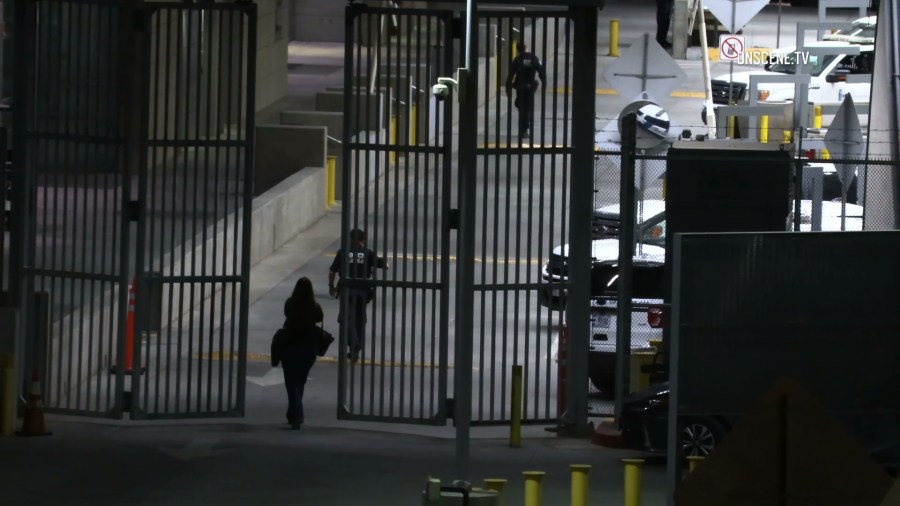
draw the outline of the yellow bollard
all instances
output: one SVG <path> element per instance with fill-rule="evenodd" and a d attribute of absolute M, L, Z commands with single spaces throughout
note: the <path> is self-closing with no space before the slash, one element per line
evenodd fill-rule
<path fill-rule="evenodd" d="M 397 115 L 392 115 L 391 118 L 390 123 L 389 142 L 392 147 L 397 145 L 397 139 L 398 129 L 397 124 L 398 120 Z M 391 166 L 392 165 L 396 164 L 397 158 L 397 152 L 392 150 L 389 157 Z"/>
<path fill-rule="evenodd" d="M 411 145 L 416 145 L 417 135 L 417 102 L 414 100 L 411 105 L 410 120 L 409 143 Z"/>
<path fill-rule="evenodd" d="M 689 473 L 693 473 L 697 466 L 703 461 L 705 457 L 701 456 L 687 456 L 686 458 L 688 462 L 689 466 Z"/>
<path fill-rule="evenodd" d="M 495 506 L 502 506 L 502 500 L 503 490 L 507 481 L 506 479 L 484 479 L 485 489 L 497 492 L 498 500 Z"/>
<path fill-rule="evenodd" d="M 0 386 L 2 386 L 2 390 L 0 390 L 0 433 L 4 436 L 12 436 L 15 430 L 17 414 L 16 411 L 17 407 L 16 388 L 17 384 L 15 366 L 15 356 L 12 354 L 4 354 L 0 363 L 0 372 L 2 372 L 2 376 L 0 376 Z"/>
<path fill-rule="evenodd" d="M 769 118 L 766 114 L 760 117 L 760 126 L 759 139 L 761 143 L 767 143 L 768 139 L 768 128 Z"/>
<path fill-rule="evenodd" d="M 784 143 L 788 143 L 792 142 L 792 132 L 789 130 L 783 130 L 783 141 Z"/>
<path fill-rule="evenodd" d="M 641 467 L 645 459 L 621 459 L 625 466 L 624 484 L 625 486 L 625 497 L 624 506 L 640 506 L 640 479 Z"/>
<path fill-rule="evenodd" d="M 614 57 L 619 57 L 619 19 L 610 19 L 610 28 L 609 51 L 609 56 Z"/>
<path fill-rule="evenodd" d="M 335 204 L 336 171 L 336 161 L 337 157 L 333 155 L 327 156 L 326 181 L 326 208 L 329 208 Z"/>
<path fill-rule="evenodd" d="M 524 506 L 540 506 L 542 497 L 541 484 L 543 478 L 545 474 L 543 471 L 524 471 L 523 475 L 525 478 L 525 497 Z"/>
<path fill-rule="evenodd" d="M 522 407 L 522 383 L 523 369 L 521 365 L 514 365 L 512 372 L 511 418 L 509 443 L 511 447 L 517 448 L 521 446 L 521 429 Z"/>
<path fill-rule="evenodd" d="M 822 128 L 822 106 L 818 104 L 814 106 L 814 111 L 813 128 L 820 129 Z"/>
<path fill-rule="evenodd" d="M 511 42 L 511 59 L 514 60 L 517 56 L 517 43 L 518 41 L 512 37 Z"/>
<path fill-rule="evenodd" d="M 588 474 L 592 465 L 584 465 L 574 464 L 570 465 L 571 477 L 571 506 L 587 506 L 588 502 Z"/>
<path fill-rule="evenodd" d="M 821 151 L 820 157 L 823 159 L 830 159 L 830 152 L 825 148 L 824 147 Z"/>
<path fill-rule="evenodd" d="M 726 120 L 726 138 L 730 139 L 734 139 L 735 121 L 735 116 L 728 116 Z"/>

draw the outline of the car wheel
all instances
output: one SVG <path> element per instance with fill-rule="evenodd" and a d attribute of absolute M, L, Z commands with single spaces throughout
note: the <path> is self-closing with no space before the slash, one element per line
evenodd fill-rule
<path fill-rule="evenodd" d="M 708 456 L 720 442 L 726 431 L 725 427 L 721 423 L 715 419 L 710 417 L 688 417 L 683 420 L 681 432 L 682 436 L 681 441 L 682 449 L 684 456 Z"/>

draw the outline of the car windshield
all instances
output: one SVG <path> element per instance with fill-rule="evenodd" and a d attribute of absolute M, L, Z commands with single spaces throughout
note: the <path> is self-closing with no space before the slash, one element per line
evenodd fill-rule
<path fill-rule="evenodd" d="M 820 75 L 824 70 L 834 59 L 835 55 L 818 56 L 816 55 L 808 55 L 808 62 L 804 60 L 807 56 L 805 54 L 800 63 L 809 64 L 809 74 L 816 76 Z M 786 55 L 785 59 L 785 63 L 781 63 L 772 65 L 768 68 L 769 71 L 787 74 L 794 74 L 796 70 L 796 59 L 797 55 L 794 51 Z"/>

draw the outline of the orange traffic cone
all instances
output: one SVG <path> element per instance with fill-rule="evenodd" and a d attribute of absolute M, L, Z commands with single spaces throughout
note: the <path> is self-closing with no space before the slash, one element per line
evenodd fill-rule
<path fill-rule="evenodd" d="M 15 433 L 18 436 L 48 436 L 52 434 L 46 430 L 42 406 L 41 382 L 38 376 L 35 372 L 32 379 L 31 386 L 28 397 L 21 430 Z"/>

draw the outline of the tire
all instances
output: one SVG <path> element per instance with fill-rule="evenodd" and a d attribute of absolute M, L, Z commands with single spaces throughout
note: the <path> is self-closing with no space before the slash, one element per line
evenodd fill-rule
<path fill-rule="evenodd" d="M 713 417 L 686 417 L 681 422 L 681 443 L 682 451 L 684 456 L 708 456 L 719 444 L 727 431 L 725 427 L 721 422 Z"/>

